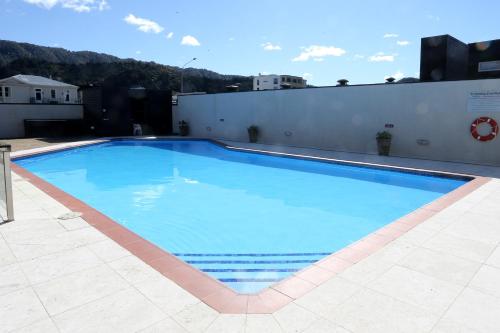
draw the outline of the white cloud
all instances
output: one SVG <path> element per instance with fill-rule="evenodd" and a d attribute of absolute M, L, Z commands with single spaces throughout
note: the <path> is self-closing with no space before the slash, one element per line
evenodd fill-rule
<path fill-rule="evenodd" d="M 38 6 L 49 10 L 58 5 L 65 8 L 73 10 L 77 12 L 89 12 L 93 10 L 97 10 L 102 11 L 110 8 L 109 7 L 107 0 L 24 0 L 24 2 Z"/>
<path fill-rule="evenodd" d="M 166 36 L 167 39 L 169 39 L 173 38 L 174 34 L 173 32 L 169 32 Z"/>
<path fill-rule="evenodd" d="M 313 58 L 313 61 L 318 62 L 323 62 L 324 60 L 324 58 Z"/>
<path fill-rule="evenodd" d="M 266 43 L 260 45 L 262 46 L 264 50 L 269 51 L 279 51 L 283 49 L 278 45 L 274 45 L 270 42 L 266 42 Z"/>
<path fill-rule="evenodd" d="M 399 70 L 397 72 L 391 75 L 385 76 L 384 79 L 385 80 L 390 77 L 392 77 L 397 80 L 399 80 L 403 78 L 404 78 L 405 75 Z"/>
<path fill-rule="evenodd" d="M 427 14 L 427 19 L 433 21 L 438 22 L 440 21 L 440 17 L 438 16 L 433 15 L 429 14 L 428 16 Z"/>
<path fill-rule="evenodd" d="M 366 57 L 363 55 L 359 54 L 355 54 L 354 57 L 354 59 L 363 59 Z"/>
<path fill-rule="evenodd" d="M 410 42 L 406 40 L 399 40 L 398 39 L 397 44 L 401 46 L 406 46 L 410 44 Z"/>
<path fill-rule="evenodd" d="M 190 35 L 187 35 L 182 38 L 181 45 L 195 46 L 199 46 L 201 45 L 198 40 L 194 37 Z"/>
<path fill-rule="evenodd" d="M 134 53 L 136 53 L 138 55 L 142 54 L 142 51 L 138 50 Z"/>
<path fill-rule="evenodd" d="M 395 33 L 387 33 L 383 35 L 383 38 L 395 38 L 399 37 L 399 35 Z"/>
<path fill-rule="evenodd" d="M 395 58 L 396 55 L 395 54 L 391 55 L 384 54 L 383 52 L 380 52 L 370 57 L 367 59 L 371 62 L 393 62 Z"/>
<path fill-rule="evenodd" d="M 130 14 L 124 18 L 125 22 L 131 25 L 137 26 L 140 31 L 148 33 L 153 33 L 158 34 L 160 33 L 165 29 L 157 23 L 151 20 L 134 16 L 133 14 Z"/>
<path fill-rule="evenodd" d="M 302 77 L 307 80 L 311 80 L 313 76 L 313 74 L 309 73 L 304 73 L 303 72 Z"/>
<path fill-rule="evenodd" d="M 323 61 L 321 59 L 328 56 L 334 56 L 336 57 L 344 55 L 347 52 L 343 49 L 332 46 L 328 46 L 312 45 L 308 47 L 302 47 L 302 51 L 300 55 L 299 55 L 291 60 L 295 62 L 302 61 L 308 61 L 309 59 L 313 59 L 316 61 Z"/>
<path fill-rule="evenodd" d="M 235 39 L 234 37 L 231 37 L 227 40 L 232 41 L 236 40 Z"/>

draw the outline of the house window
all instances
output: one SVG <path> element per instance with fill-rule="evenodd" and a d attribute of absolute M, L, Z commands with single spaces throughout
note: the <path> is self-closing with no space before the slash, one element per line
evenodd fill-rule
<path fill-rule="evenodd" d="M 37 101 L 41 101 L 42 99 L 42 90 L 40 89 L 35 89 L 35 100 Z"/>
<path fill-rule="evenodd" d="M 70 101 L 69 91 L 66 92 L 65 101 L 68 102 Z"/>
<path fill-rule="evenodd" d="M 287 82 L 291 82 L 291 79 L 289 78 L 287 78 Z"/>
<path fill-rule="evenodd" d="M 282 82 L 285 82 L 286 80 L 283 76 L 281 79 Z"/>
<path fill-rule="evenodd" d="M 260 85 L 260 80 L 257 80 L 257 85 Z"/>
<path fill-rule="evenodd" d="M 10 87 L 4 87 L 4 95 L 5 97 L 9 97 L 10 95 Z"/>
<path fill-rule="evenodd" d="M 293 79 L 293 83 L 297 83 L 297 80 L 295 79 Z"/>
<path fill-rule="evenodd" d="M 0 86 L 0 97 L 3 97 L 3 87 Z"/>
<path fill-rule="evenodd" d="M 56 98 L 56 91 L 57 90 L 53 89 L 51 91 L 51 98 L 54 99 Z"/>
<path fill-rule="evenodd" d="M 278 84 L 278 78 L 274 78 L 273 81 L 274 84 Z"/>

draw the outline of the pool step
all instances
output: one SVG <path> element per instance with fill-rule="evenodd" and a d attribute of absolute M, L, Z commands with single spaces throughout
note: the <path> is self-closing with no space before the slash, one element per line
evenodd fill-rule
<path fill-rule="evenodd" d="M 254 293 L 275 283 L 316 262 L 331 253 L 325 252 L 314 252 L 310 253 L 200 253 L 174 253 L 177 257 L 226 284 L 238 292 L 243 293 Z"/>

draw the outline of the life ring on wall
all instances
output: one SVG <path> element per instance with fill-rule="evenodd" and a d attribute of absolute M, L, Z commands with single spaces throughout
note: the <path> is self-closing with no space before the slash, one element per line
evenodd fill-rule
<path fill-rule="evenodd" d="M 493 119 L 488 117 L 481 117 L 476 119 L 475 119 L 471 125 L 470 131 L 473 138 L 479 141 L 489 141 L 494 139 L 498 135 L 499 129 L 498 123 Z M 478 132 L 478 125 L 485 123 L 486 123 L 490 125 L 490 130 L 489 134 L 485 135 L 480 135 Z"/>

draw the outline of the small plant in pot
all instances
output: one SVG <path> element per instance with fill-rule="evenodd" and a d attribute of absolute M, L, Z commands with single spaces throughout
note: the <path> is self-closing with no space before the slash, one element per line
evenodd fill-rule
<path fill-rule="evenodd" d="M 189 125 L 186 121 L 182 120 L 179 123 L 179 128 L 180 134 L 181 136 L 185 136 L 189 135 Z"/>
<path fill-rule="evenodd" d="M 392 139 L 392 134 L 386 131 L 381 131 L 383 132 L 378 132 L 376 136 L 378 150 L 378 154 L 384 156 L 388 156 L 390 152 L 391 143 Z"/>
<path fill-rule="evenodd" d="M 256 143 L 258 138 L 259 133 L 259 129 L 256 125 L 252 125 L 248 127 L 247 132 L 248 130 L 249 142 L 254 143 Z"/>

